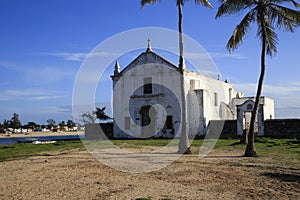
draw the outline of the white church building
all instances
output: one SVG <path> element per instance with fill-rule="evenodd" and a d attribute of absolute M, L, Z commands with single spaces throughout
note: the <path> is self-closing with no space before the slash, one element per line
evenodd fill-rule
<path fill-rule="evenodd" d="M 121 70 L 117 60 L 116 63 L 114 73 L 111 77 L 113 82 L 113 104 L 114 132 L 113 134 L 115 138 L 152 138 L 161 137 L 168 138 L 179 137 L 181 132 L 182 103 L 181 74 L 179 68 L 153 51 L 148 41 L 148 48 L 143 52 L 128 65 Z M 206 135 L 211 120 L 237 120 L 238 135 L 242 134 L 244 129 L 248 128 L 250 120 L 250 113 L 253 109 L 254 101 L 254 97 L 243 97 L 243 93 L 235 91 L 232 85 L 226 82 L 216 79 L 185 69 L 183 73 L 186 98 L 186 110 L 189 134 L 193 136 L 198 135 Z M 271 98 L 261 97 L 257 118 L 257 129 L 259 134 L 263 136 L 263 120 L 274 118 L 274 102 Z"/>

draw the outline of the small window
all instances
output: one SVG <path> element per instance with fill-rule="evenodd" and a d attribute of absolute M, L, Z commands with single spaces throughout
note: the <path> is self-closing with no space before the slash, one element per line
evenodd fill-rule
<path fill-rule="evenodd" d="M 125 117 L 125 127 L 124 125 L 125 130 L 131 129 L 130 128 L 130 117 Z"/>
<path fill-rule="evenodd" d="M 190 80 L 190 90 L 194 90 L 195 88 L 195 80 Z"/>
<path fill-rule="evenodd" d="M 151 94 L 152 92 L 152 77 L 145 77 L 144 80 L 144 87 L 143 85 L 144 91 L 143 89 L 144 94 Z"/>
<path fill-rule="evenodd" d="M 252 104 L 248 104 L 247 106 L 247 110 L 250 110 L 250 112 L 253 108 Z"/>
<path fill-rule="evenodd" d="M 216 93 L 214 93 L 214 102 L 215 106 L 218 106 L 218 94 Z"/>
<path fill-rule="evenodd" d="M 173 129 L 173 117 L 171 116 L 167 116 L 166 123 L 166 129 Z"/>
<path fill-rule="evenodd" d="M 270 119 L 272 119 L 272 115 L 270 115 Z"/>

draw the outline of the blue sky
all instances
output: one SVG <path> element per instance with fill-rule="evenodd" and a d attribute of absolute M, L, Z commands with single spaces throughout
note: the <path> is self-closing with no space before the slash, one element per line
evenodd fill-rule
<path fill-rule="evenodd" d="M 0 7 L 0 122 L 11 117 L 14 112 L 18 113 L 23 123 L 34 121 L 45 124 L 47 119 L 54 118 L 58 122 L 72 118 L 71 108 L 73 87 L 76 75 L 85 56 L 104 40 L 116 34 L 133 28 L 152 27 L 160 27 L 177 30 L 177 9 L 174 1 L 166 0 L 154 5 L 149 5 L 141 9 L 139 0 L 119 0 L 115 1 L 107 0 L 42 0 L 28 0 L 24 1 L 14 0 L 0 0 Z M 242 45 L 230 55 L 226 50 L 226 43 L 235 27 L 244 15 L 228 16 L 215 20 L 214 17 L 217 11 L 218 1 L 212 0 L 213 10 L 208 9 L 201 6 L 195 6 L 193 1 L 187 2 L 183 9 L 183 27 L 184 33 L 194 39 L 205 48 L 212 57 L 222 74 L 223 79 L 227 79 L 235 86 L 236 90 L 242 91 L 249 96 L 254 96 L 259 73 L 260 59 L 260 44 L 256 36 L 256 28 L 254 24 Z M 293 33 L 277 31 L 279 38 L 278 53 L 273 59 L 267 58 L 267 69 L 263 94 L 275 99 L 276 111 L 276 118 L 300 117 L 300 83 L 299 76 L 300 28 Z M 96 97 L 96 101 L 103 105 L 110 101 L 111 80 L 107 79 L 107 87 L 99 88 Z M 127 65 L 125 60 L 121 65 Z"/>

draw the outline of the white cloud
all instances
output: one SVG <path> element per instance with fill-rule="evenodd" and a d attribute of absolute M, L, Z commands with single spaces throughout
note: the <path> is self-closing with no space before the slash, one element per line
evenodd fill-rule
<path fill-rule="evenodd" d="M 267 94 L 268 95 L 277 95 L 275 96 L 282 95 L 295 95 L 295 94 L 300 92 L 300 82 L 299 85 L 298 85 L 294 83 L 288 83 L 290 84 L 282 85 L 283 86 L 276 85 L 272 85 L 264 84 L 263 87 L 263 93 Z M 241 91 L 247 94 L 251 94 L 256 95 L 257 83 L 239 83 L 237 84 L 233 84 L 236 90 Z"/>
<path fill-rule="evenodd" d="M 234 53 L 222 53 L 216 52 L 212 52 L 208 54 L 212 55 L 211 56 L 211 57 L 216 59 L 219 58 L 228 58 L 241 59 L 245 59 L 249 58 L 240 54 Z"/>
<path fill-rule="evenodd" d="M 212 59 L 223 58 L 227 58 L 242 59 L 246 59 L 249 58 L 245 56 L 240 54 L 235 53 L 231 53 L 215 52 L 206 52 L 200 53 L 188 52 L 184 52 L 184 56 L 190 59 L 209 59 L 214 58 Z"/>
<path fill-rule="evenodd" d="M 59 68 L 44 66 L 45 67 L 31 68 L 27 68 L 23 76 L 26 81 L 33 83 L 40 83 L 38 84 L 45 83 L 50 83 L 62 80 L 67 77 L 74 77 L 75 75 L 75 70 L 73 69 L 67 68 Z"/>
<path fill-rule="evenodd" d="M 0 61 L 0 67 L 3 68 L 10 70 L 14 70 L 18 71 L 22 69 L 21 67 L 14 63 L 10 62 L 8 62 Z"/>
<path fill-rule="evenodd" d="M 25 89 L 11 89 L 0 92 L 0 99 L 1 101 L 18 100 L 23 99 L 21 100 L 34 101 L 39 101 L 51 99 L 55 99 L 62 98 L 66 97 L 66 95 L 59 95 L 58 92 L 49 90 L 45 90 L 34 88 L 29 88 Z"/>
<path fill-rule="evenodd" d="M 47 52 L 45 53 L 41 53 L 41 54 L 53 56 L 57 57 L 62 58 L 65 60 L 70 61 L 78 61 L 82 62 L 87 56 L 93 56 L 91 57 L 98 56 L 102 56 L 106 57 L 115 56 L 119 56 L 118 54 L 110 52 L 95 52 L 91 53 L 83 52 Z"/>
<path fill-rule="evenodd" d="M 58 57 L 65 59 L 63 60 L 74 61 L 83 61 L 86 57 L 89 54 L 87 53 L 83 53 L 79 52 L 75 53 L 62 52 L 58 52 L 56 53 L 42 53 L 42 54 Z"/>
<path fill-rule="evenodd" d="M 42 96 L 34 96 L 29 98 L 29 100 L 34 101 L 39 101 L 53 99 L 57 99 L 67 97 L 63 95 L 59 96 L 56 96 L 44 95 Z"/>
<path fill-rule="evenodd" d="M 299 108 L 300 110 L 300 83 L 298 82 L 293 82 L 283 85 L 276 85 L 264 84 L 263 87 L 263 94 L 261 95 L 274 99 L 275 103 L 275 112 L 278 113 L 277 117 L 300 117 Z M 256 94 L 257 84 L 255 83 L 240 83 L 236 84 L 232 84 L 237 91 L 245 93 L 245 96 L 255 96 Z"/>
<path fill-rule="evenodd" d="M 0 67 L 10 70 L 14 71 L 22 77 L 22 78 L 23 79 L 18 81 L 22 82 L 22 80 L 32 83 L 36 83 L 40 84 L 45 83 L 52 83 L 63 79 L 67 77 L 74 77 L 76 73 L 76 69 L 72 67 L 57 67 L 42 65 L 44 66 L 32 66 L 20 65 L 15 63 L 5 62 L 1 62 L 0 60 Z"/>

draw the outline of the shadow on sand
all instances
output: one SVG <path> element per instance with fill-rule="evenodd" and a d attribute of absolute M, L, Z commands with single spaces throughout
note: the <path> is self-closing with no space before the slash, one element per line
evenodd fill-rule
<path fill-rule="evenodd" d="M 293 182 L 300 183 L 300 174 L 298 173 L 288 173 L 290 174 L 279 172 L 266 172 L 261 174 L 264 176 L 265 176 L 275 179 L 277 179 L 284 182 Z"/>

